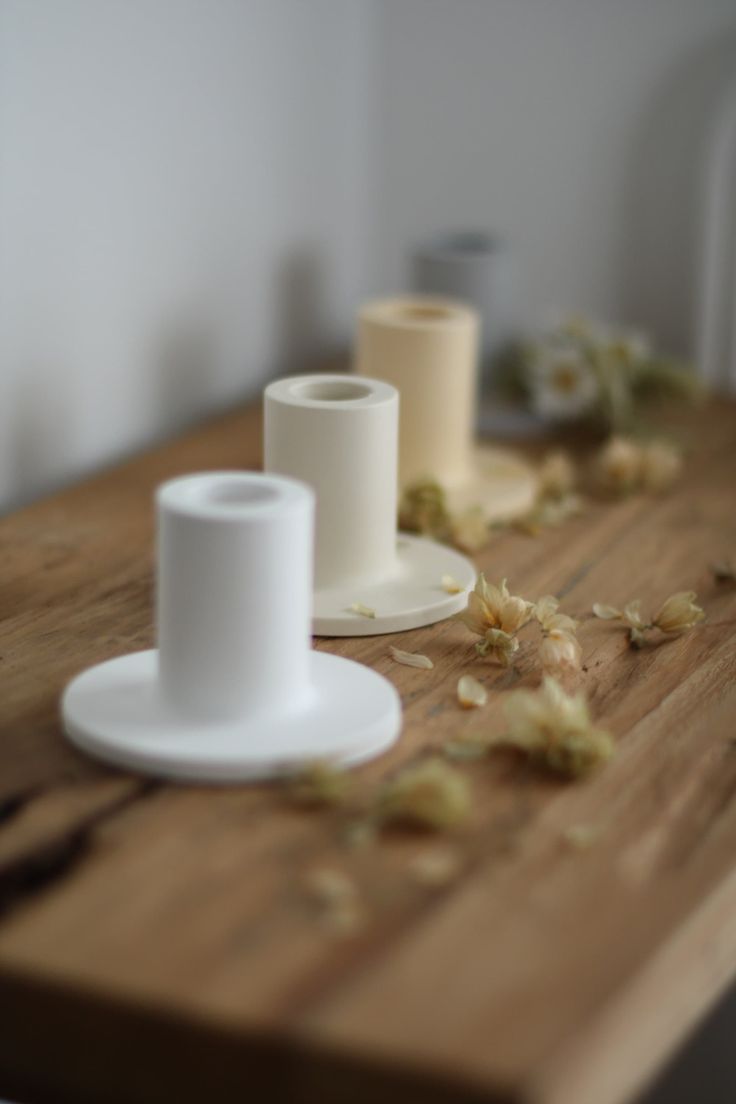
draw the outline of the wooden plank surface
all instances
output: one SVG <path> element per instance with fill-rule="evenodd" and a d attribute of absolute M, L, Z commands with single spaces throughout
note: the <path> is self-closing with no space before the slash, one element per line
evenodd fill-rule
<path fill-rule="evenodd" d="M 451 841 L 461 860 L 457 879 L 433 890 L 411 877 L 412 860 L 438 845 L 422 836 L 393 832 L 372 848 L 346 849 L 336 814 L 295 809 L 276 787 L 190 788 L 148 782 L 99 767 L 64 743 L 57 720 L 58 695 L 69 677 L 93 662 L 151 645 L 152 489 L 161 479 L 188 471 L 258 465 L 260 420 L 253 409 L 236 413 L 0 522 L 1 591 L 0 614 L 0 1093 L 41 1101 L 235 1101 L 258 1085 L 268 1101 L 532 1101 L 541 1104 L 613 1104 L 630 1099 L 732 978 L 736 961 L 736 586 L 714 583 L 707 565 L 736 551 L 736 420 L 734 407 L 719 403 L 678 426 L 690 448 L 684 479 L 669 495 L 591 506 L 583 517 L 533 539 L 511 532 L 497 536 L 477 561 L 491 578 L 508 575 L 513 591 L 533 598 L 552 591 L 581 623 L 585 687 L 595 715 L 617 738 L 617 756 L 603 771 L 580 785 L 561 785 L 504 754 L 467 766 L 475 797 L 472 820 Z M 535 685 L 539 676 L 530 645 L 509 672 L 476 658 L 464 626 L 450 622 L 393 637 L 318 642 L 316 646 L 366 662 L 397 683 L 405 708 L 404 734 L 396 750 L 357 773 L 367 787 L 451 736 L 481 725 L 502 732 L 501 701 L 510 687 Z M 673 590 L 695 588 L 709 618 L 688 635 L 636 653 L 627 648 L 623 634 L 589 615 L 594 600 L 620 604 L 638 595 L 654 606 Z M 363 905 L 364 923 L 346 939 L 327 930 L 305 888 L 305 876 L 327 866 L 355 880 Z M 462 712 L 454 702 L 457 677 L 472 672 L 488 686 L 491 700 L 481 715 Z M 434 658 L 433 672 L 398 667 L 386 654 L 391 641 Z M 585 850 L 570 848 L 563 833 L 579 823 L 596 827 L 596 842 Z"/>

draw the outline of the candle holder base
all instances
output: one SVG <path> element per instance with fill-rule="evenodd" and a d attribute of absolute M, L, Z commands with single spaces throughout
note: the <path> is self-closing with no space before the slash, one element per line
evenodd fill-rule
<path fill-rule="evenodd" d="M 356 765 L 380 755 L 395 743 L 401 727 L 401 708 L 398 693 L 390 682 L 372 670 L 350 660 L 320 652 L 310 652 L 312 693 L 306 703 L 287 711 L 269 712 L 237 719 L 211 720 L 184 716 L 165 701 L 159 687 L 157 650 L 149 650 L 110 660 L 88 669 L 71 682 L 62 699 L 62 720 L 68 739 L 82 750 L 117 767 L 184 782 L 223 783 L 254 781 L 285 775 L 314 760 L 327 761 L 341 767 Z"/>
<path fill-rule="evenodd" d="M 460 553 L 431 539 L 400 533 L 397 537 L 397 568 L 390 577 L 366 583 L 346 583 L 339 586 L 317 589 L 314 596 L 313 631 L 318 635 L 355 637 L 404 631 L 432 624 L 463 610 L 466 606 L 468 593 L 475 583 L 476 572 L 472 563 Z M 451 594 L 441 584 L 444 575 L 452 576 L 462 589 L 459 593 Z M 351 607 L 357 604 L 373 612 L 374 616 L 368 616 Z"/>
<path fill-rule="evenodd" d="M 529 512 L 533 506 L 537 495 L 538 481 L 535 471 L 530 464 L 509 450 L 488 445 L 478 445 L 473 451 L 471 473 L 462 483 L 445 488 L 448 507 L 454 514 L 477 507 L 481 508 L 489 522 L 498 522 L 512 520 Z"/>

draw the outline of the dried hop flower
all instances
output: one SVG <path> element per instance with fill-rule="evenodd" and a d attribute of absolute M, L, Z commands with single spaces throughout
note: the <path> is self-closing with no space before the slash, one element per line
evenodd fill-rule
<path fill-rule="evenodd" d="M 574 488 L 576 481 L 576 474 L 574 465 L 568 454 L 562 451 L 555 451 L 545 455 L 538 472 L 538 495 L 543 498 L 561 499 L 568 495 Z"/>
<path fill-rule="evenodd" d="M 504 712 L 510 729 L 497 743 L 514 747 L 527 754 L 531 759 L 553 772 L 579 778 L 611 757 L 614 745 L 610 734 L 593 726 L 584 697 L 580 694 L 567 695 L 554 677 L 545 676 L 541 689 L 537 691 L 520 690 L 509 694 Z"/>
<path fill-rule="evenodd" d="M 505 578 L 498 586 L 489 584 L 481 572 L 469 597 L 467 609 L 457 616 L 471 631 L 483 639 L 475 646 L 478 653 L 483 656 L 490 655 L 506 667 L 519 646 L 514 634 L 529 621 L 534 609 L 534 604 L 509 593 Z"/>
<path fill-rule="evenodd" d="M 643 448 L 641 453 L 640 472 L 641 483 L 644 489 L 657 493 L 666 490 L 675 482 L 681 473 L 682 465 L 682 459 L 678 450 L 667 442 L 655 441 Z"/>
<path fill-rule="evenodd" d="M 464 775 L 438 757 L 432 757 L 403 770 L 387 783 L 380 796 L 377 811 L 378 817 L 383 821 L 396 821 L 427 829 L 442 830 L 450 828 L 466 818 L 471 806 L 471 797 L 468 781 Z"/>
<path fill-rule="evenodd" d="M 696 595 L 694 591 L 685 591 L 676 593 L 667 599 L 653 619 L 652 624 L 666 634 L 679 633 L 692 627 L 704 619 L 705 615 L 704 610 L 695 604 Z"/>
<path fill-rule="evenodd" d="M 598 481 L 603 490 L 611 494 L 622 495 L 629 493 L 639 486 L 641 474 L 641 449 L 636 443 L 626 438 L 617 436 L 611 438 L 604 446 L 597 459 L 597 469 Z"/>
<path fill-rule="evenodd" d="M 544 636 L 539 648 L 539 657 L 544 673 L 552 675 L 556 674 L 561 676 L 570 673 L 574 673 L 580 670 L 582 659 L 582 655 L 580 643 L 574 635 L 563 630 L 553 629 Z"/>

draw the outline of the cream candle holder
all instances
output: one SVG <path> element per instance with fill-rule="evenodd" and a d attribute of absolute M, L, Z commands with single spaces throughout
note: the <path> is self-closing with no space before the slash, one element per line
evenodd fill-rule
<path fill-rule="evenodd" d="M 355 371 L 360 375 L 384 380 L 397 388 L 401 397 L 399 479 L 402 490 L 427 478 L 436 480 L 445 490 L 450 508 L 456 512 L 480 506 L 490 521 L 510 519 L 528 512 L 536 495 L 536 478 L 530 466 L 509 451 L 474 442 L 473 428 L 476 422 L 479 319 L 474 310 L 449 300 L 429 297 L 407 297 L 374 302 L 363 307 L 359 315 Z"/>
<path fill-rule="evenodd" d="M 316 560 L 313 628 L 319 635 L 358 636 L 407 630 L 439 621 L 463 609 L 476 576 L 472 563 L 458 552 L 425 538 L 397 533 L 397 473 L 399 398 L 396 388 L 384 382 L 339 375 L 314 375 L 281 379 L 267 386 L 264 396 L 264 466 L 267 471 L 301 478 L 316 490 Z M 451 575 L 460 584 L 460 593 L 449 594 L 442 586 L 443 575 Z"/>
<path fill-rule="evenodd" d="M 69 739 L 84 751 L 119 766 L 176 779 L 216 782 L 234 782 L 278 775 L 311 760 L 330 760 L 348 766 L 377 756 L 394 742 L 401 728 L 401 705 L 394 686 L 377 673 L 348 659 L 310 650 L 314 508 L 313 490 L 294 480 L 259 473 L 217 472 L 180 477 L 163 484 L 157 492 L 158 538 L 157 605 L 158 648 L 113 659 L 90 668 L 71 682 L 62 699 L 62 720 Z"/>

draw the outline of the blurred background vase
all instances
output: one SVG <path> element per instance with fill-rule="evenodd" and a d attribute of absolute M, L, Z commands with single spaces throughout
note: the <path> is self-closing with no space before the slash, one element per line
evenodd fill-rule
<path fill-rule="evenodd" d="M 440 234 L 421 243 L 413 252 L 411 260 L 413 290 L 420 292 L 437 294 L 469 304 L 477 310 L 481 318 L 481 387 L 484 392 L 493 386 L 494 369 L 504 352 L 517 335 L 514 314 L 515 273 L 513 253 L 502 237 L 482 229 Z"/>

